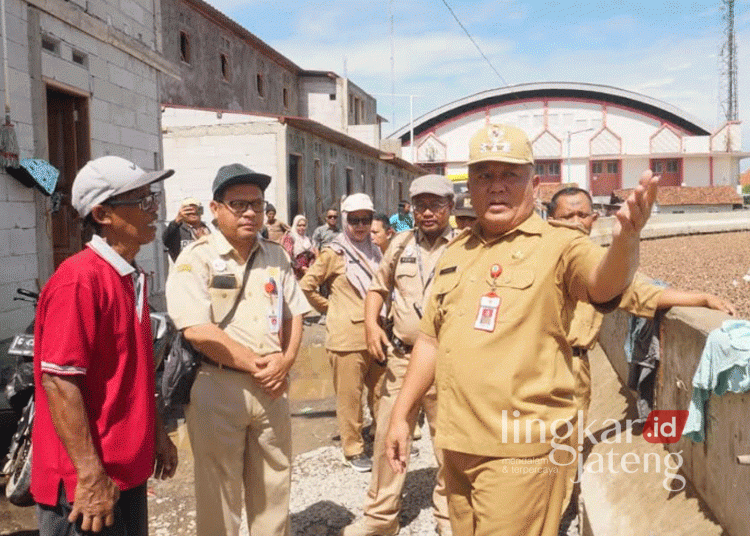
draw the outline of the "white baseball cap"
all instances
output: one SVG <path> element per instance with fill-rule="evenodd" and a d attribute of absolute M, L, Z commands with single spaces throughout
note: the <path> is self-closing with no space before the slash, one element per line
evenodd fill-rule
<path fill-rule="evenodd" d="M 374 212 L 374 206 L 370 197 L 364 193 L 356 193 L 348 196 L 344 199 L 341 205 L 341 212 L 353 212 L 362 210 Z"/>
<path fill-rule="evenodd" d="M 105 156 L 90 161 L 78 172 L 72 187 L 71 204 L 78 212 L 81 218 L 85 218 L 94 206 L 99 205 L 111 197 L 136 189 L 142 186 L 163 180 L 174 174 L 174 170 L 167 170 L 146 172 L 134 163 L 117 156 Z"/>

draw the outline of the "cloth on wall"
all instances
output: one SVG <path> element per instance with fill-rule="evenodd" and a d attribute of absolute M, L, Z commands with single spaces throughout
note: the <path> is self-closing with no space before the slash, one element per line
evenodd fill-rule
<path fill-rule="evenodd" d="M 693 393 L 689 408 L 689 413 L 682 437 L 687 437 L 695 442 L 702 442 L 705 438 L 705 407 L 711 393 L 722 395 L 728 392 L 741 393 L 750 391 L 750 322 L 746 320 L 726 320 L 721 327 L 712 331 L 707 337 L 705 346 L 693 379 Z"/>

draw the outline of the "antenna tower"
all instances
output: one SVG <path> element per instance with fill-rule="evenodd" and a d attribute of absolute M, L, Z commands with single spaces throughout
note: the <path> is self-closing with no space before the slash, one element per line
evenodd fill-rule
<path fill-rule="evenodd" d="M 737 51 L 735 35 L 735 0 L 722 0 L 722 17 L 725 24 L 724 40 L 720 53 L 720 102 L 722 118 L 727 121 L 738 121 L 738 99 L 737 76 L 738 72 L 737 61 Z"/>

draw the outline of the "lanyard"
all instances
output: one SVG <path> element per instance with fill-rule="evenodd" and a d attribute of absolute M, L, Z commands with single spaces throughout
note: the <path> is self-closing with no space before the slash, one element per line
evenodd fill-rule
<path fill-rule="evenodd" d="M 436 267 L 434 265 L 425 283 L 422 261 L 421 248 L 415 232 L 414 239 L 415 237 L 415 255 L 417 259 L 417 263 L 420 277 L 420 281 L 422 285 L 423 293 L 424 293 L 431 282 L 434 276 Z"/>

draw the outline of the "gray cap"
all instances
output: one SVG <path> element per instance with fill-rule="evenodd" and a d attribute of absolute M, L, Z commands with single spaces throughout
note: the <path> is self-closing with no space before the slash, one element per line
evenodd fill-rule
<path fill-rule="evenodd" d="M 470 197 L 467 193 L 463 193 L 456 196 L 456 201 L 453 212 L 455 216 L 460 217 L 476 217 L 476 214 L 473 208 Z"/>
<path fill-rule="evenodd" d="M 256 185 L 263 193 L 271 181 L 271 176 L 264 174 L 255 172 L 244 165 L 237 163 L 226 165 L 221 167 L 218 171 L 212 186 L 212 191 L 215 198 L 217 193 L 224 190 L 231 185 L 240 184 L 249 184 Z"/>
<path fill-rule="evenodd" d="M 163 180 L 174 174 L 174 170 L 166 170 L 146 172 L 134 163 L 116 156 L 104 156 L 88 162 L 78 173 L 73 183 L 71 195 L 71 204 L 78 212 L 81 218 L 85 218 L 94 206 L 101 204 L 108 199 L 117 195 L 140 188 L 142 186 Z"/>
<path fill-rule="evenodd" d="M 432 174 L 430 175 L 425 175 L 413 180 L 409 188 L 409 194 L 412 199 L 417 196 L 423 194 L 430 194 L 453 199 L 454 195 L 453 183 L 444 176 Z"/>

